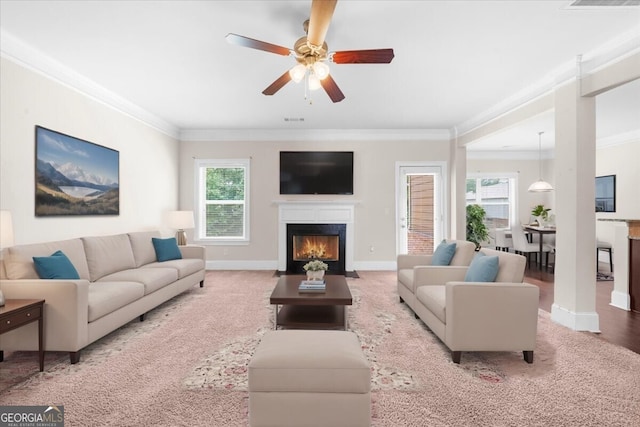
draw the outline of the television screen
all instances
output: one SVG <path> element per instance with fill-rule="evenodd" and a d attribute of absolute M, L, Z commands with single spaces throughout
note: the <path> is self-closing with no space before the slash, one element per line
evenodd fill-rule
<path fill-rule="evenodd" d="M 595 181 L 596 185 L 595 192 L 595 204 L 596 212 L 616 212 L 616 175 L 609 175 L 605 176 L 596 177 Z"/>
<path fill-rule="evenodd" d="M 327 151 L 317 152 L 283 151 L 280 155 L 280 194 L 286 195 L 299 194 L 328 194 L 353 195 L 353 152 L 331 152 Z"/>

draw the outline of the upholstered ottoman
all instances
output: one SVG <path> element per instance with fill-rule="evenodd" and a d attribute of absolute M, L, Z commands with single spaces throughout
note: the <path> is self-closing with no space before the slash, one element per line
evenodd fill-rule
<path fill-rule="evenodd" d="M 251 427 L 324 426 L 370 426 L 370 366 L 362 351 L 358 338 L 354 333 L 346 331 L 279 330 L 267 332 L 261 340 L 249 365 L 248 377 L 249 393 L 249 419 Z"/>

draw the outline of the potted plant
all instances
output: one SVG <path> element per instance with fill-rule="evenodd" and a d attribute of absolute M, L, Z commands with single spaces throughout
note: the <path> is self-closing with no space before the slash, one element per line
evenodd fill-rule
<path fill-rule="evenodd" d="M 481 248 L 481 243 L 489 241 L 489 235 L 488 230 L 484 222 L 486 216 L 486 212 L 479 204 L 472 204 L 466 206 L 466 240 L 475 243 L 477 251 Z"/>
<path fill-rule="evenodd" d="M 308 280 L 322 280 L 324 276 L 325 271 L 328 270 L 328 265 L 320 260 L 312 260 L 303 266 L 303 269 L 306 271 Z"/>
<path fill-rule="evenodd" d="M 531 214 L 535 217 L 537 221 L 539 226 L 543 227 L 545 223 L 548 219 L 548 212 L 552 209 L 548 208 L 545 208 L 543 204 L 538 204 L 532 209 Z"/>

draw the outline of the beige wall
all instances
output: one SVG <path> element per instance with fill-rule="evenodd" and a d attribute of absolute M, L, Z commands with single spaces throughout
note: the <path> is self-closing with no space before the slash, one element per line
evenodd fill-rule
<path fill-rule="evenodd" d="M 596 218 L 640 219 L 640 170 L 638 166 L 638 159 L 640 159 L 640 139 L 622 144 L 601 148 L 596 151 L 596 176 L 611 175 L 616 175 L 616 213 L 596 213 Z M 613 244 L 615 223 L 610 222 L 596 221 L 596 234 L 598 239 Z"/>
<path fill-rule="evenodd" d="M 449 141 L 375 141 L 271 142 L 267 141 L 197 142 L 182 142 L 180 152 L 180 205 L 187 210 L 194 206 L 194 159 L 219 158 L 251 158 L 251 241 L 249 245 L 223 246 L 213 245 L 207 247 L 207 256 L 209 260 L 229 266 L 246 267 L 246 261 L 250 260 L 277 267 L 278 209 L 275 200 L 350 200 L 356 202 L 355 223 L 355 269 L 388 267 L 396 258 L 395 183 L 395 161 L 447 161 L 449 154 Z M 279 152 L 283 150 L 321 150 L 354 151 L 354 196 L 279 196 Z M 375 251 L 370 251 L 372 245 Z"/>
<path fill-rule="evenodd" d="M 178 158 L 178 141 L 138 121 L 80 93 L 2 57 L 0 73 L 1 104 L 0 109 L 0 207 L 12 212 L 16 244 L 55 240 L 87 235 L 97 235 L 149 229 L 160 229 L 163 212 L 177 208 Z M 120 216 L 56 217 L 34 217 L 35 161 L 35 125 L 38 125 L 117 150 L 120 154 Z"/>

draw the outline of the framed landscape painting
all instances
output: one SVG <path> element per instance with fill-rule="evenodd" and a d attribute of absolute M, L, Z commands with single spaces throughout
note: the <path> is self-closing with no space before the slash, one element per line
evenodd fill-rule
<path fill-rule="evenodd" d="M 119 152 L 108 148 L 42 127 L 36 125 L 35 206 L 35 216 L 86 215 L 119 215 Z"/>

